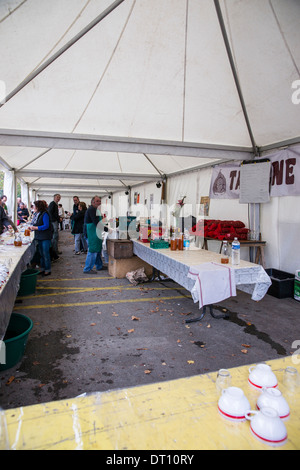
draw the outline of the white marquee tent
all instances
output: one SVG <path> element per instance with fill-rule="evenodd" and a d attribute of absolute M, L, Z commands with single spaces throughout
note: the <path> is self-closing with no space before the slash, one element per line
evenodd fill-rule
<path fill-rule="evenodd" d="M 212 166 L 226 162 L 249 160 L 281 151 L 292 151 L 300 166 L 300 109 L 298 89 L 300 85 L 300 0 L 0 0 L 0 164 L 5 173 L 5 189 L 11 204 L 15 197 L 16 179 L 32 196 L 50 200 L 55 192 L 60 192 L 65 205 L 75 193 L 86 200 L 95 194 L 106 196 L 110 194 L 117 213 L 125 209 L 122 203 L 126 189 L 131 189 L 129 205 L 136 190 L 143 201 L 161 202 L 161 190 L 156 187 L 157 181 L 167 181 L 166 202 L 173 205 L 182 194 L 196 217 L 195 205 L 200 202 L 200 197 L 209 195 Z M 260 229 L 267 242 L 267 266 L 292 272 L 300 266 L 299 225 L 300 221 L 299 194 L 274 198 L 260 207 Z M 248 220 L 249 206 L 236 200 L 211 200 L 210 217 Z"/>

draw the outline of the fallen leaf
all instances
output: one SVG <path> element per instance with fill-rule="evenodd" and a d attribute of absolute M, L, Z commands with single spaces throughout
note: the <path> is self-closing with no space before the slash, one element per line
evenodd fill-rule
<path fill-rule="evenodd" d="M 6 383 L 6 385 L 10 385 L 13 381 L 15 378 L 14 376 L 11 376 Z"/>
<path fill-rule="evenodd" d="M 180 343 L 182 341 L 179 339 L 178 338 L 177 343 Z"/>
<path fill-rule="evenodd" d="M 66 335 L 67 338 L 71 338 L 73 336 L 71 335 Z"/>
<path fill-rule="evenodd" d="M 146 374 L 150 374 L 151 372 L 151 370 L 145 370 L 144 373 Z"/>
<path fill-rule="evenodd" d="M 36 361 L 35 361 L 31 364 L 35 365 L 35 366 L 40 364 L 40 362 Z"/>
<path fill-rule="evenodd" d="M 95 326 L 97 324 L 95 323 L 91 323 L 90 326 Z"/>
<path fill-rule="evenodd" d="M 250 348 L 251 346 L 246 344 L 242 344 L 243 347 L 246 348 Z"/>
<path fill-rule="evenodd" d="M 139 321 L 141 319 L 139 317 L 133 316 L 132 315 L 131 320 L 135 321 Z"/>
<path fill-rule="evenodd" d="M 190 364 L 194 364 L 194 361 L 192 360 L 188 360 L 187 363 Z"/>
<path fill-rule="evenodd" d="M 134 329 L 130 329 L 129 331 L 128 329 L 128 333 L 131 333 L 135 331 Z"/>
<path fill-rule="evenodd" d="M 243 349 L 240 351 L 244 354 L 247 354 L 248 352 L 248 350 L 247 349 Z"/>
<path fill-rule="evenodd" d="M 208 323 L 207 328 L 211 328 L 211 325 L 209 324 Z"/>

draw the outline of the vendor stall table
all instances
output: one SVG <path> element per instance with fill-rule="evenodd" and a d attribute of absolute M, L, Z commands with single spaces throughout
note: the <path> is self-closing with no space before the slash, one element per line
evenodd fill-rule
<path fill-rule="evenodd" d="M 197 450 L 205 449 L 212 450 L 235 450 L 242 449 L 272 450 L 271 446 L 261 442 L 251 433 L 249 421 L 233 422 L 220 415 L 218 408 L 219 393 L 216 387 L 216 372 L 186 378 L 129 388 L 94 393 L 69 399 L 7 410 L 2 413 L 3 422 L 7 424 L 7 448 L 15 450 L 147 450 L 179 451 L 191 450 L 190 455 Z M 285 424 L 288 436 L 286 443 L 275 449 L 290 450 L 300 450 L 300 384 L 291 389 L 284 381 L 285 368 L 290 367 L 296 368 L 299 375 L 300 365 L 296 358 L 292 356 L 267 362 L 278 379 L 278 387 L 289 404 L 291 414 Z M 248 382 L 249 365 L 230 369 L 233 386 L 241 388 L 248 399 L 252 410 L 256 409 L 256 403 L 261 391 L 252 387 Z"/>
<path fill-rule="evenodd" d="M 35 251 L 35 246 L 33 242 L 27 245 L 18 246 L 1 244 L 0 247 L 0 262 L 6 264 L 9 271 L 9 274 L 6 281 L 0 289 L 0 340 L 3 340 L 13 308 L 19 288 L 19 284 L 22 272 L 26 269 L 27 265 L 31 260 Z"/>
<path fill-rule="evenodd" d="M 265 263 L 264 248 L 266 244 L 266 241 L 254 240 L 239 240 L 241 248 L 246 247 L 250 248 L 249 249 L 250 255 L 249 257 L 252 262 L 254 258 L 253 253 L 253 248 L 256 248 L 255 258 L 255 262 L 256 264 L 260 263 L 265 269 Z M 203 243 L 203 248 L 207 250 L 208 250 L 208 241 L 220 241 L 214 238 L 206 237 L 205 236 Z M 220 248 L 219 253 L 221 253 L 223 244 L 223 240 L 221 240 L 220 243 Z M 232 242 L 232 240 L 227 240 L 229 246 Z"/>
<path fill-rule="evenodd" d="M 194 302 L 199 302 L 199 308 L 225 299 L 235 294 L 235 286 L 239 289 L 251 295 L 252 300 L 258 301 L 263 298 L 271 284 L 271 280 L 265 271 L 262 266 L 241 260 L 239 265 L 234 266 L 230 263 L 226 265 L 220 265 L 221 255 L 217 253 L 200 249 L 195 247 L 185 251 L 173 251 L 169 249 L 156 249 L 150 248 L 149 244 L 143 243 L 139 241 L 133 241 L 133 253 L 173 280 L 191 292 Z M 203 269 L 213 270 L 214 277 L 211 292 L 207 292 L 206 300 L 202 298 L 201 281 L 200 274 Z M 223 288 L 225 281 L 229 284 L 227 293 Z M 222 270 L 225 275 L 220 277 L 220 283 L 217 282 Z M 206 277 L 204 271 L 202 276 Z"/>

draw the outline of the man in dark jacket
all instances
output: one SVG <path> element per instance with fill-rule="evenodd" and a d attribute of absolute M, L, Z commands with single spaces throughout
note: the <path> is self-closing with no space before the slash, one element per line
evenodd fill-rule
<path fill-rule="evenodd" d="M 53 201 L 49 204 L 48 211 L 50 217 L 50 221 L 52 225 L 53 229 L 52 244 L 52 248 L 56 259 L 59 257 L 58 244 L 59 233 L 58 230 L 60 218 L 58 208 L 58 204 L 61 198 L 60 194 L 55 194 L 53 198 Z"/>

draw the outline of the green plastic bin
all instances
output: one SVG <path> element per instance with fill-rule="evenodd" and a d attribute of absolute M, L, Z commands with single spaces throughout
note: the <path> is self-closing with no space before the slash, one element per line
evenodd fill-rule
<path fill-rule="evenodd" d="M 39 271 L 35 269 L 28 269 L 22 273 L 21 276 L 19 290 L 17 295 L 20 296 L 24 296 L 31 295 L 35 293 L 37 280 L 37 276 L 39 273 Z"/>
<path fill-rule="evenodd" d="M 22 358 L 24 354 L 29 334 L 33 326 L 33 323 L 31 319 L 24 315 L 12 312 L 10 320 L 3 341 L 5 348 L 5 363 L 0 364 L 0 370 L 5 370 L 10 368 L 16 365 Z"/>

